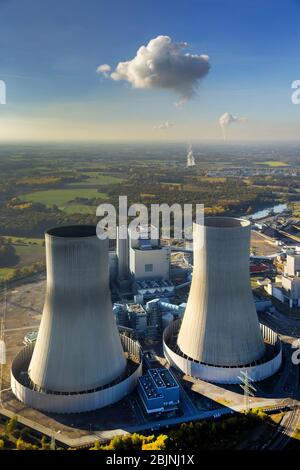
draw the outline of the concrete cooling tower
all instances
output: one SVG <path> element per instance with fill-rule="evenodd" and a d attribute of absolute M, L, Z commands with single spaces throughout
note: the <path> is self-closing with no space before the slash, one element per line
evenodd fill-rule
<path fill-rule="evenodd" d="M 134 387 L 137 377 L 141 373 L 139 345 L 128 338 L 120 336 L 113 316 L 109 284 L 108 239 L 100 240 L 96 235 L 96 226 L 69 226 L 51 229 L 46 234 L 47 285 L 45 303 L 37 339 L 34 346 L 23 349 L 15 359 L 12 366 L 12 390 L 19 399 L 30 406 L 48 411 L 61 412 L 87 411 L 105 406 L 118 400 L 128 393 Z"/>
<path fill-rule="evenodd" d="M 250 241 L 250 222 L 246 220 L 221 217 L 209 217 L 204 219 L 203 225 L 194 224 L 194 264 L 192 282 L 185 313 L 181 325 L 178 320 L 169 325 L 164 333 L 164 354 L 171 364 L 176 366 L 187 374 L 217 383 L 238 383 L 241 369 L 248 370 L 251 380 L 262 380 L 277 371 L 281 364 L 281 343 L 273 331 L 259 323 L 250 285 L 249 263 Z"/>

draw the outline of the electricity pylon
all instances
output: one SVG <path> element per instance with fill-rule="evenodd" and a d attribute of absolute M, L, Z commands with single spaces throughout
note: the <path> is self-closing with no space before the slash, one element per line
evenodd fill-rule
<path fill-rule="evenodd" d="M 254 397 L 255 396 L 256 388 L 251 384 L 252 380 L 249 378 L 248 373 L 247 371 L 240 371 L 240 376 L 238 377 L 241 381 L 240 387 L 244 390 L 244 400 L 245 412 L 247 413 L 249 410 L 249 398 L 250 396 Z"/>

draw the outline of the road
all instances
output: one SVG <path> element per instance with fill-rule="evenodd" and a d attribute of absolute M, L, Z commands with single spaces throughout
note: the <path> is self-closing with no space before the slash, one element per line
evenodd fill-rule
<path fill-rule="evenodd" d="M 299 419 L 299 408 L 298 401 L 292 399 L 290 404 L 291 408 L 291 411 L 287 412 L 281 421 L 280 426 L 274 434 L 268 443 L 263 446 L 263 449 L 274 450 L 282 450 L 286 446 L 293 435 L 297 426 Z"/>
<path fill-rule="evenodd" d="M 277 450 L 281 450 L 287 445 L 295 433 L 300 417 L 299 388 L 299 365 L 293 364 L 291 357 L 292 350 L 291 345 L 300 335 L 300 321 L 287 318 L 277 312 L 273 314 L 266 312 L 258 314 L 261 322 L 270 327 L 279 334 L 283 343 L 283 351 L 285 363 L 285 368 L 280 378 L 274 391 L 276 393 L 282 391 L 290 394 L 290 398 L 285 400 L 286 404 L 290 406 L 290 411 L 286 412 L 279 426 L 268 442 L 263 445 L 262 449 Z"/>

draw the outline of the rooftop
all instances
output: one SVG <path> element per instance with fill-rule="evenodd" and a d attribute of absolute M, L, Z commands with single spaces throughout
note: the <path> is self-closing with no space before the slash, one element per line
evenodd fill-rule
<path fill-rule="evenodd" d="M 146 313 L 142 305 L 138 304 L 127 304 L 127 311 L 131 313 L 133 313 L 137 315 L 145 315 Z"/>
<path fill-rule="evenodd" d="M 163 368 L 160 368 L 156 369 L 149 369 L 149 373 L 152 377 L 155 382 L 156 386 L 159 388 L 173 388 L 178 386 L 177 382 L 175 380 L 172 375 L 167 369 Z"/>
<path fill-rule="evenodd" d="M 169 370 L 165 368 L 160 367 L 158 368 L 148 369 L 147 374 L 146 374 L 139 378 L 140 383 L 142 387 L 148 398 L 155 398 L 162 397 L 163 389 L 178 388 L 179 386 L 173 376 Z"/>
<path fill-rule="evenodd" d="M 156 385 L 152 378 L 149 374 L 146 374 L 146 375 L 139 377 L 138 381 L 139 380 L 142 386 L 142 387 L 148 398 L 161 398 L 162 394 L 158 392 Z"/>
<path fill-rule="evenodd" d="M 173 285 L 171 281 L 165 280 L 154 280 L 148 279 L 150 280 L 138 280 L 137 279 L 136 284 L 139 289 L 149 289 L 167 287 L 172 287 Z"/>

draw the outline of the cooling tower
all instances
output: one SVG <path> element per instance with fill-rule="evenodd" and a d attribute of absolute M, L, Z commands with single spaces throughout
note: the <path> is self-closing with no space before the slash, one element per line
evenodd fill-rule
<path fill-rule="evenodd" d="M 281 364 L 281 350 L 275 334 L 262 330 L 259 323 L 250 284 L 249 263 L 250 241 L 250 222 L 246 220 L 221 217 L 209 217 L 204 219 L 204 225 L 194 224 L 194 262 L 192 282 L 186 309 L 181 325 L 175 322 L 166 329 L 164 335 L 164 348 L 167 359 L 186 373 L 216 382 L 227 383 L 237 383 L 240 368 L 250 367 L 255 374 L 255 379 L 270 375 Z M 273 354 L 273 345 L 278 353 L 276 364 L 264 366 Z M 268 337 L 267 345 L 264 336 Z"/>
<path fill-rule="evenodd" d="M 15 359 L 12 369 L 12 388 L 17 397 L 34 407 L 51 411 L 73 412 L 94 409 L 115 401 L 126 394 L 132 385 L 123 386 L 129 376 L 126 359 L 112 310 L 109 285 L 108 239 L 101 240 L 96 236 L 96 226 L 68 226 L 49 230 L 45 235 L 46 246 L 47 282 L 45 302 L 39 332 L 33 352 L 26 348 Z M 21 368 L 26 369 L 27 363 L 28 381 L 23 378 Z M 132 343 L 131 348 L 139 356 L 138 351 Z M 109 397 L 110 386 L 112 391 Z"/>
<path fill-rule="evenodd" d="M 44 309 L 37 339 L 29 369 L 29 377 L 36 386 L 44 390 L 62 392 L 76 392 L 90 390 L 106 384 L 124 373 L 126 363 L 117 328 L 112 312 L 109 285 L 108 258 L 108 240 L 97 239 L 94 226 L 75 226 L 52 229 L 46 233 L 47 288 Z"/>
<path fill-rule="evenodd" d="M 192 282 L 188 302 L 180 331 L 178 337 L 178 346 L 184 354 L 198 361 L 213 365 L 232 366 L 250 364 L 263 356 L 265 348 L 261 333 L 250 285 L 249 264 L 250 240 L 250 223 L 245 219 L 217 218 L 206 218 L 203 225 L 194 225 L 194 265 Z"/>

